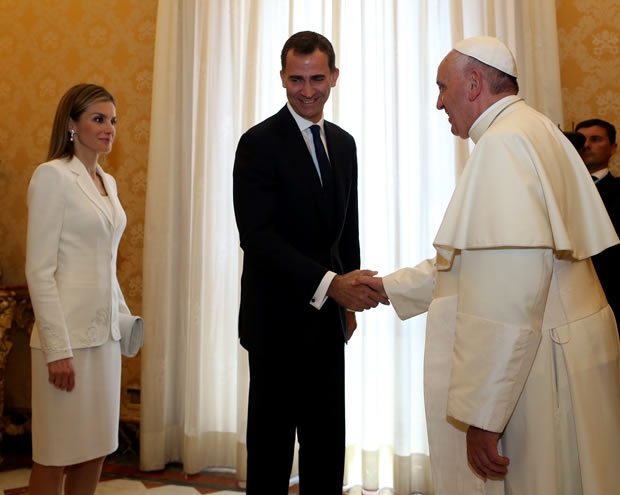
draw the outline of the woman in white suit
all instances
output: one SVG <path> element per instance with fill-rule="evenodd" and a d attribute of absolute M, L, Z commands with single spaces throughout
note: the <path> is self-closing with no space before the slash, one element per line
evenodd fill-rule
<path fill-rule="evenodd" d="M 105 457 L 117 449 L 121 376 L 119 313 L 130 313 L 118 284 L 116 273 L 117 248 L 126 223 L 126 217 L 118 198 L 115 180 L 98 163 L 98 157 L 111 151 L 115 135 L 116 111 L 114 97 L 103 88 L 92 84 L 80 84 L 69 89 L 59 102 L 54 122 L 47 162 L 38 166 L 31 179 L 28 191 L 28 230 L 26 275 L 35 317 L 31 340 L 32 372 L 32 427 L 33 465 L 29 489 L 30 495 L 60 495 L 64 481 L 66 495 L 87 495 L 95 492 Z"/>

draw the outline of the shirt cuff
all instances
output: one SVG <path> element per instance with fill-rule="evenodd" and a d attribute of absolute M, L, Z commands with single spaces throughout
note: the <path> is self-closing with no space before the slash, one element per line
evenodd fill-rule
<path fill-rule="evenodd" d="M 310 301 L 310 304 L 315 308 L 320 310 L 323 305 L 327 299 L 327 291 L 333 279 L 336 275 L 336 273 L 331 271 L 327 271 Z"/>

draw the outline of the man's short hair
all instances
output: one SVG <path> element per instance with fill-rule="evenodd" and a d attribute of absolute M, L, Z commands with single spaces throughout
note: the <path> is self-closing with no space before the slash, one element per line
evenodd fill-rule
<path fill-rule="evenodd" d="M 328 65 L 331 73 L 336 71 L 335 53 L 331 42 L 325 37 L 318 33 L 310 31 L 302 31 L 291 36 L 285 43 L 281 53 L 281 66 L 284 71 L 286 67 L 286 58 L 288 53 L 291 49 L 296 53 L 304 55 L 308 55 L 312 53 L 317 49 L 327 54 L 328 60 Z"/>

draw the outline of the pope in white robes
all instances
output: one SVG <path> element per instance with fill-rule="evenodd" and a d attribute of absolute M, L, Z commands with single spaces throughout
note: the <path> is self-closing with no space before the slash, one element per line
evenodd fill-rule
<path fill-rule="evenodd" d="M 514 57 L 498 39 L 477 36 L 458 43 L 438 66 L 438 108 L 447 111 L 454 135 L 474 140 L 475 145 L 451 200 L 435 240 L 436 258 L 381 278 L 362 277 L 360 281 L 385 292 L 402 320 L 428 311 L 425 356 L 425 399 L 434 495 L 608 495 L 618 491 L 618 462 L 620 455 L 620 347 L 616 324 L 589 257 L 619 242 L 599 196 L 576 150 L 554 123 L 519 99 Z"/>

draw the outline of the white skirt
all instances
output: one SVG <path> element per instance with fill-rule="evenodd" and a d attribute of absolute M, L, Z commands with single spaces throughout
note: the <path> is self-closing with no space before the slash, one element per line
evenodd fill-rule
<path fill-rule="evenodd" d="M 48 371 L 43 352 L 39 349 L 31 348 L 32 366 L 32 439 L 33 461 L 44 466 L 68 466 L 108 455 L 118 448 L 118 431 L 120 408 L 121 370 L 121 355 L 119 342 L 110 340 L 106 344 L 96 347 L 73 350 L 73 364 L 75 372 L 75 388 L 70 392 L 56 389 L 48 380 Z"/>

